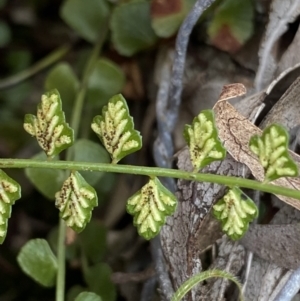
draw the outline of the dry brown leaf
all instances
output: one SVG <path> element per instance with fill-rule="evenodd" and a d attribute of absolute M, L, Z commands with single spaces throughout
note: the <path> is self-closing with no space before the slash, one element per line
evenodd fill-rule
<path fill-rule="evenodd" d="M 245 95 L 247 91 L 244 85 L 240 83 L 235 83 L 233 84 L 225 85 L 222 90 L 219 99 L 219 101 L 222 101 L 234 98 L 240 96 Z"/>
<path fill-rule="evenodd" d="M 223 88 L 225 92 L 221 92 L 220 98 L 213 108 L 215 113 L 216 123 L 219 132 L 219 136 L 228 152 L 235 160 L 248 166 L 255 178 L 260 181 L 264 181 L 264 171 L 258 159 L 251 151 L 248 146 L 250 139 L 253 135 L 261 135 L 262 131 L 248 120 L 247 118 L 242 115 L 230 104 L 224 100 L 224 95 L 235 95 L 236 91 L 242 91 L 241 84 L 232 84 Z M 300 178 L 281 178 L 272 182 L 274 184 L 285 187 L 300 190 Z M 278 195 L 278 198 L 299 210 L 300 210 L 300 202 L 294 199 Z M 290 151 L 290 153 L 299 166 L 300 160 L 300 156 Z"/>
<path fill-rule="evenodd" d="M 285 124 L 283 125 L 290 130 L 291 129 L 300 123 L 300 118 L 299 114 L 300 110 L 300 103 L 298 99 L 300 92 L 300 77 L 298 77 L 290 86 L 275 104 L 267 115 L 264 119 L 261 125 L 263 128 L 273 123 Z"/>

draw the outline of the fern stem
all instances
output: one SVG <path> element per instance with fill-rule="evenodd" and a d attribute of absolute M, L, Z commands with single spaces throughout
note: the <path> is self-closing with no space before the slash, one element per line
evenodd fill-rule
<path fill-rule="evenodd" d="M 58 266 L 56 282 L 56 301 L 63 301 L 65 293 L 64 294 L 65 288 L 65 240 L 66 228 L 64 220 L 60 219 L 59 220 L 59 224 L 58 243 L 57 256 L 58 262 Z"/>
<path fill-rule="evenodd" d="M 240 283 L 234 276 L 227 272 L 220 270 L 209 270 L 200 273 L 190 278 L 182 284 L 172 297 L 171 301 L 179 301 L 196 285 L 200 282 L 205 280 L 209 278 L 213 278 L 215 277 L 228 279 L 234 282 L 238 287 L 240 294 L 240 301 L 244 300 L 241 292 L 242 288 Z"/>
<path fill-rule="evenodd" d="M 28 159 L 0 159 L 0 168 L 39 168 L 62 169 L 66 170 L 89 171 L 109 172 L 150 176 L 166 177 L 201 182 L 207 182 L 225 185 L 231 187 L 237 186 L 241 188 L 246 188 L 289 197 L 300 200 L 300 191 L 272 184 L 263 183 L 255 180 L 246 179 L 237 177 L 203 173 L 193 173 L 180 170 L 154 167 L 150 167 L 127 165 L 110 164 L 104 163 L 77 162 L 67 161 L 44 161 Z"/>
<path fill-rule="evenodd" d="M 98 58 L 100 50 L 101 49 L 107 33 L 108 29 L 107 27 L 103 27 L 102 30 L 94 47 L 85 68 L 82 81 L 80 87 L 79 91 L 76 98 L 72 116 L 71 118 L 70 125 L 74 130 L 75 135 L 75 139 L 78 134 L 78 130 L 81 118 L 82 118 L 82 110 L 83 106 L 89 79 L 91 74 L 94 69 L 95 63 Z"/>
<path fill-rule="evenodd" d="M 0 80 L 0 90 L 6 89 L 18 84 L 23 81 L 29 78 L 39 72 L 48 67 L 52 64 L 61 59 L 70 50 L 71 46 L 70 45 L 67 45 L 60 47 L 41 60 L 36 63 L 25 70 L 24 70 L 19 73 L 9 77 L 2 80 Z"/>
<path fill-rule="evenodd" d="M 80 87 L 79 91 L 76 98 L 75 103 L 72 114 L 70 125 L 74 130 L 74 138 L 76 139 L 77 136 L 81 118 L 84 101 L 86 94 L 87 87 L 89 79 L 96 61 L 98 58 L 99 53 L 105 39 L 107 31 L 107 28 L 104 28 L 100 34 L 96 43 L 93 49 L 85 68 L 82 81 Z M 65 244 L 66 226 L 64 221 L 61 218 L 59 224 L 58 249 L 58 270 L 56 288 L 56 301 L 64 301 L 65 289 Z M 67 160 L 71 160 L 72 156 L 69 148 L 66 155 Z"/>

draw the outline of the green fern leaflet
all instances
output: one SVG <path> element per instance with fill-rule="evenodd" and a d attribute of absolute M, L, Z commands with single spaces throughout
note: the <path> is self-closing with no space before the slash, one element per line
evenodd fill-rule
<path fill-rule="evenodd" d="M 296 164 L 290 156 L 288 152 L 288 142 L 289 136 L 287 132 L 283 126 L 277 124 L 273 124 L 264 130 L 262 136 L 256 135 L 250 138 L 249 146 L 251 150 L 258 158 L 265 171 L 265 181 L 272 181 L 277 179 L 281 177 L 294 177 L 298 176 L 298 168 Z"/>
<path fill-rule="evenodd" d="M 82 231 L 91 218 L 93 208 L 98 205 L 98 200 L 96 192 L 93 187 L 90 186 L 80 174 L 78 171 L 72 173 L 64 183 L 60 191 L 56 193 L 55 197 L 56 199 L 55 205 L 60 211 L 60 217 L 65 220 L 67 226 L 71 228 L 78 233 Z"/>
<path fill-rule="evenodd" d="M 177 200 L 175 196 L 161 184 L 161 183 L 156 177 L 152 179 L 130 198 L 127 203 L 127 209 L 128 213 L 134 216 L 134 225 L 137 227 L 139 235 L 143 237 L 148 240 L 154 237 L 159 233 L 161 226 L 165 224 L 166 216 L 173 214 L 176 208 Z"/>
<path fill-rule="evenodd" d="M 53 90 L 41 96 L 42 97 L 41 102 L 38 104 L 37 115 L 27 114 L 26 113 L 23 127 L 30 135 L 35 136 L 39 145 L 45 152 L 48 157 L 53 157 L 72 145 L 74 140 L 74 132 L 65 121 L 65 116 L 62 110 L 62 102 L 58 90 Z"/>
<path fill-rule="evenodd" d="M 129 110 L 126 101 L 122 95 L 119 94 L 114 96 L 109 100 L 108 105 L 103 107 L 102 115 L 95 116 L 91 126 L 93 130 L 98 136 L 112 158 L 112 163 L 116 163 L 126 156 L 138 150 L 142 147 L 142 141 L 140 133 L 134 129 L 133 118 L 129 114 Z"/>
<path fill-rule="evenodd" d="M 185 125 L 184 131 L 183 135 L 189 147 L 191 161 L 194 167 L 194 171 L 197 171 L 207 165 L 214 161 L 224 159 L 226 155 L 226 151 L 218 137 L 217 129 L 215 124 L 214 115 L 212 110 L 205 110 L 201 111 L 199 115 L 193 119 L 192 125 Z"/>
<path fill-rule="evenodd" d="M 12 206 L 15 202 L 17 200 L 21 197 L 21 188 L 19 184 L 11 178 L 4 172 L 0 169 L 0 243 L 1 245 L 4 241 L 7 233 L 8 221 L 9 217 L 10 219 L 12 208 Z"/>
<path fill-rule="evenodd" d="M 255 219 L 258 215 L 258 211 L 256 206 L 254 202 L 247 196 L 237 187 L 229 189 L 229 190 L 213 207 L 213 213 L 216 218 L 222 223 L 222 230 L 233 240 L 237 240 L 243 237 L 248 229 L 249 223 Z"/>

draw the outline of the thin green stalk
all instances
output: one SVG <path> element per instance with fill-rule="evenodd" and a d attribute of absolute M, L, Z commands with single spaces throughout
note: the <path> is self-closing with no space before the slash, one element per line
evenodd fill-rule
<path fill-rule="evenodd" d="M 289 197 L 300 200 L 300 191 L 276 185 L 263 183 L 255 180 L 246 179 L 237 177 L 203 173 L 192 173 L 180 170 L 154 167 L 135 166 L 129 165 L 124 165 L 101 163 L 80 162 L 64 161 L 50 161 L 52 162 L 27 159 L 0 159 L 0 168 L 45 168 L 84 171 L 91 171 L 108 172 L 152 176 L 167 177 L 200 182 L 207 182 L 230 186 L 237 186 L 242 188 L 246 188 Z"/>
<path fill-rule="evenodd" d="M 56 301 L 62 301 L 64 300 L 65 290 L 65 242 L 66 228 L 65 223 L 63 219 L 60 219 L 59 222 L 58 244 L 57 254 L 58 262 L 58 266 L 56 284 Z"/>
<path fill-rule="evenodd" d="M 74 130 L 74 140 L 78 134 L 79 125 L 80 125 L 81 116 L 89 78 L 93 70 L 96 61 L 105 38 L 107 31 L 106 27 L 100 34 L 87 63 L 86 67 L 84 71 L 83 78 L 76 98 L 75 103 L 72 114 L 70 125 Z M 57 255 L 58 259 L 58 270 L 56 286 L 56 301 L 64 301 L 65 289 L 65 242 L 66 226 L 64 221 L 60 218 L 59 226 L 58 247 L 58 251 Z M 71 154 L 70 149 L 68 149 L 66 155 L 67 160 L 71 160 Z"/>
<path fill-rule="evenodd" d="M 7 78 L 0 80 L 0 90 L 6 89 L 11 87 L 29 78 L 39 72 L 48 67 L 52 64 L 61 59 L 70 50 L 71 46 L 69 45 L 65 45 L 61 47 L 60 47 L 41 60 L 27 69 L 17 74 Z"/>
<path fill-rule="evenodd" d="M 81 118 L 82 118 L 81 114 L 86 93 L 88 82 L 88 80 L 93 70 L 95 63 L 98 58 L 99 53 L 106 36 L 108 27 L 104 28 L 103 28 L 97 41 L 94 47 L 91 55 L 84 71 L 83 77 L 79 92 L 76 99 L 70 124 L 73 129 L 74 129 L 75 137 L 76 137 L 78 130 Z"/>
<path fill-rule="evenodd" d="M 242 295 L 242 287 L 239 281 L 234 276 L 229 273 L 225 271 L 214 269 L 215 270 L 210 270 L 202 272 L 190 278 L 182 284 L 172 297 L 171 301 L 180 301 L 194 286 L 203 281 L 210 278 L 221 278 L 228 279 L 234 282 L 237 286 L 239 290 L 239 294 L 240 301 L 243 301 L 244 299 Z"/>

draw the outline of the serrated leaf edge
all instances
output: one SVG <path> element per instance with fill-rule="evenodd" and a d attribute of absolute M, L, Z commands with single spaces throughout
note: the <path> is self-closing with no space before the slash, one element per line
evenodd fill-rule
<path fill-rule="evenodd" d="M 51 90 L 51 91 L 42 95 L 41 101 L 38 105 L 37 111 L 37 115 L 27 114 L 25 116 L 25 120 L 23 126 L 26 132 L 27 132 L 31 135 L 36 137 L 37 141 L 40 146 L 45 152 L 48 157 L 53 157 L 59 153 L 59 152 L 68 147 L 71 146 L 74 140 L 74 136 L 73 131 L 65 121 L 64 113 L 62 110 L 62 105 L 59 93 L 57 90 Z"/>
<path fill-rule="evenodd" d="M 55 204 L 58 209 L 59 209 L 61 218 L 64 219 L 68 227 L 72 228 L 75 232 L 81 232 L 85 228 L 86 224 L 90 221 L 91 217 L 91 213 L 94 207 L 98 205 L 97 195 L 93 187 L 88 184 L 80 174 L 80 173 L 76 171 L 71 173 L 70 175 L 65 181 L 60 191 L 56 193 L 55 198 L 56 199 Z"/>
<path fill-rule="evenodd" d="M 12 206 L 15 202 L 17 200 L 21 197 L 21 188 L 19 184 L 14 180 L 8 176 L 5 172 L 0 169 L 0 243 L 1 245 L 4 241 L 7 233 L 8 223 L 8 219 L 10 218 L 11 214 Z"/>
<path fill-rule="evenodd" d="M 190 155 L 192 164 L 194 167 L 195 171 L 197 171 L 213 161 L 225 159 L 226 151 L 218 137 L 217 129 L 215 124 L 213 110 L 204 110 L 199 113 L 193 120 L 192 125 L 186 125 L 184 129 L 184 137 L 189 147 Z"/>
<path fill-rule="evenodd" d="M 281 126 L 277 124 L 272 124 L 264 130 L 261 136 L 256 135 L 251 138 L 249 144 L 250 149 L 258 158 L 265 171 L 265 181 L 272 180 L 282 177 L 294 177 L 298 175 L 298 168 L 296 164 L 293 160 L 288 153 L 288 134 L 285 129 Z"/>
<path fill-rule="evenodd" d="M 248 228 L 249 223 L 255 218 L 257 217 L 258 211 L 255 204 L 248 196 L 246 200 L 241 199 L 243 193 L 239 188 L 235 187 L 229 190 L 213 207 L 213 211 L 214 215 L 218 220 L 222 222 L 222 229 L 228 236 L 234 240 L 240 239 L 245 233 Z"/>
<path fill-rule="evenodd" d="M 127 204 L 127 212 L 134 216 L 134 223 L 137 228 L 140 235 L 146 239 L 150 239 L 154 237 L 158 234 L 161 227 L 165 222 L 166 216 L 171 215 L 175 211 L 177 203 L 176 197 L 169 191 L 163 186 L 157 178 L 149 179 L 148 183 L 143 186 L 138 192 L 128 199 Z"/>
<path fill-rule="evenodd" d="M 129 114 L 129 110 L 125 100 L 121 94 L 119 94 L 114 96 L 109 100 L 108 105 L 103 107 L 102 115 L 95 116 L 91 125 L 91 127 L 98 136 L 112 158 L 112 163 L 116 163 L 127 155 L 140 149 L 142 144 L 140 133 L 134 129 L 134 125 L 132 117 Z"/>

